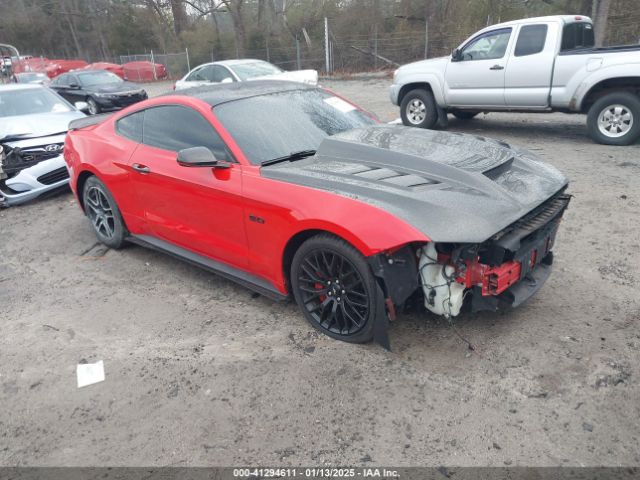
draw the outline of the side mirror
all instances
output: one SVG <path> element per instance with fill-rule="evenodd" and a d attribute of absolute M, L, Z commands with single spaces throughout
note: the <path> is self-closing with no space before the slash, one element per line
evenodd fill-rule
<path fill-rule="evenodd" d="M 82 101 L 78 101 L 80 102 L 75 102 L 74 106 L 75 104 L 76 109 L 84 113 L 89 113 L 89 106 L 86 102 Z"/>
<path fill-rule="evenodd" d="M 460 49 L 457 48 L 452 51 L 452 56 L 451 54 L 452 61 L 457 62 L 455 61 L 460 61 L 462 56 L 461 53 Z"/>
<path fill-rule="evenodd" d="M 79 89 L 80 87 L 79 85 L 75 83 L 71 83 L 69 86 L 69 88 L 74 89 Z"/>
<path fill-rule="evenodd" d="M 198 147 L 193 147 L 185 149 L 179 151 L 177 157 L 177 161 L 179 165 L 187 167 L 200 167 L 223 168 L 230 168 L 231 165 L 227 162 L 218 160 L 208 148 L 200 146 Z"/>

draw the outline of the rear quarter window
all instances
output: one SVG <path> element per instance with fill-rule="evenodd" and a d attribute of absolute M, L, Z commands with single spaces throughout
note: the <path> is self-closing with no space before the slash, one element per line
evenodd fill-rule
<path fill-rule="evenodd" d="M 120 119 L 116 123 L 116 133 L 137 143 L 142 143 L 142 134 L 144 111 L 140 111 L 126 116 Z"/>
<path fill-rule="evenodd" d="M 593 48 L 595 44 L 593 26 L 589 23 L 572 23 L 564 26 L 562 38 L 561 51 L 568 51 L 583 48 Z"/>

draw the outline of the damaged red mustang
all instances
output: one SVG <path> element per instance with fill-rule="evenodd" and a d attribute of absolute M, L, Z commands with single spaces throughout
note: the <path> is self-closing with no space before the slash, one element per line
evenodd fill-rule
<path fill-rule="evenodd" d="M 447 317 L 457 316 L 463 307 L 478 311 L 518 305 L 535 293 L 548 278 L 553 260 L 552 248 L 561 217 L 569 202 L 566 177 L 528 152 L 482 137 L 378 123 L 371 115 L 328 90 L 281 81 L 256 81 L 185 90 L 142 102 L 110 116 L 96 116 L 72 122 L 64 149 L 72 189 L 101 242 L 115 249 L 129 241 L 164 251 L 234 280 L 266 296 L 281 300 L 293 295 L 307 320 L 324 334 L 349 342 L 376 340 L 388 348 L 387 323 L 408 299 L 421 295 L 426 309 Z"/>

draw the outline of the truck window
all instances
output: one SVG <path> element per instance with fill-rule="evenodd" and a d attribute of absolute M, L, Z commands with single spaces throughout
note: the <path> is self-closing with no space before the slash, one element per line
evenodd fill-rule
<path fill-rule="evenodd" d="M 593 48 L 595 43 L 594 38 L 593 26 L 589 23 L 580 22 L 578 23 L 572 23 L 564 26 L 561 47 L 561 51 L 567 51 L 584 48 Z"/>
<path fill-rule="evenodd" d="M 547 33 L 547 25 L 529 25 L 521 27 L 515 49 L 515 56 L 517 57 L 530 55 L 539 53 L 544 49 Z"/>
<path fill-rule="evenodd" d="M 512 28 L 505 28 L 485 33 L 473 39 L 463 48 L 461 53 L 462 61 L 496 59 L 502 58 L 506 52 Z"/>

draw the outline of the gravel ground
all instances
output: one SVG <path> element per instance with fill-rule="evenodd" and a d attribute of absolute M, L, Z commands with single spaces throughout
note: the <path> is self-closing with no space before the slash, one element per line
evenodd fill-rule
<path fill-rule="evenodd" d="M 473 354 L 445 322 L 433 316 L 403 315 L 391 327 L 392 353 L 374 344 L 357 346 L 334 341 L 313 331 L 293 304 L 276 304 L 230 282 L 159 253 L 133 246 L 115 252 L 100 246 L 69 192 L 0 213 L 0 465 L 223 465 L 246 464 L 293 465 L 536 465 L 640 465 L 640 298 L 640 145 L 618 148 L 595 145 L 585 136 L 584 117 L 563 115 L 490 114 L 469 122 L 450 120 L 450 129 L 495 137 L 531 149 L 571 176 L 574 198 L 557 237 L 555 270 L 547 285 L 528 304 L 505 314 L 463 315 L 456 319 L 457 330 L 478 348 Z M 385 122 L 397 117 L 397 109 L 388 103 L 386 80 L 324 81 L 325 85 L 375 112 Z M 105 360 L 106 381 L 77 390 L 75 365 L 82 361 Z"/>

